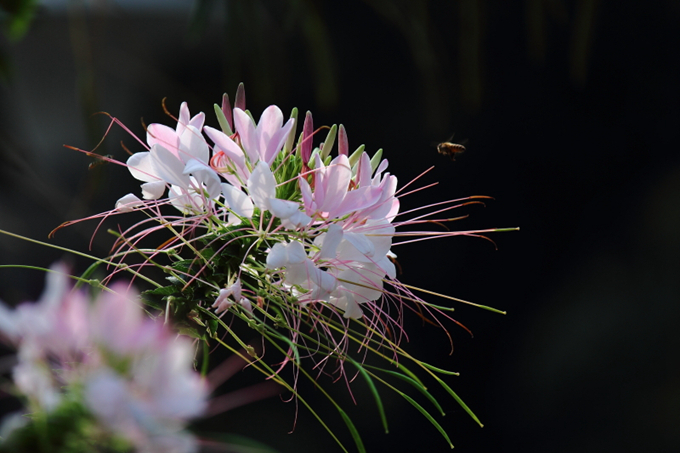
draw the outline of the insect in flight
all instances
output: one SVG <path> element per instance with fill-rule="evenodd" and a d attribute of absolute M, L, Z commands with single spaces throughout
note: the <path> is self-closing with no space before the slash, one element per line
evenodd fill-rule
<path fill-rule="evenodd" d="M 466 149 L 464 145 L 460 144 L 453 143 L 446 141 L 448 142 L 442 142 L 437 145 L 437 150 L 439 154 L 445 155 L 450 157 L 453 162 L 457 154 L 463 153 Z"/>

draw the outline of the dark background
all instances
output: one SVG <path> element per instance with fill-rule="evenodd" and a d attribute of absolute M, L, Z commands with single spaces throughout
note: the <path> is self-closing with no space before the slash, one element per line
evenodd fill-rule
<path fill-rule="evenodd" d="M 486 206 L 464 208 L 456 229 L 521 226 L 521 232 L 492 234 L 498 250 L 488 240 L 460 237 L 395 248 L 404 271 L 402 281 L 508 311 L 506 316 L 458 305 L 455 317 L 473 331 L 474 337 L 450 323 L 456 351 L 450 357 L 447 336 L 415 318 L 406 321 L 412 338 L 406 349 L 438 366 L 462 373 L 446 380 L 486 424 L 480 429 L 449 397 L 430 383 L 448 415 L 439 419 L 459 452 L 586 452 L 617 451 L 673 452 L 680 450 L 680 374 L 678 322 L 680 318 L 680 53 L 680 2 L 527 0 L 514 2 L 490 1 L 305 0 L 289 1 L 142 2 L 134 8 L 124 2 L 104 1 L 40 7 L 22 39 L 1 38 L 3 83 L 0 93 L 0 228 L 41 240 L 61 222 L 109 210 L 123 193 L 140 191 L 126 169 L 108 164 L 88 170 L 91 159 L 61 145 L 92 149 L 107 129 L 107 118 L 91 114 L 106 110 L 142 136 L 141 121 L 171 123 L 160 107 L 164 96 L 171 113 L 186 99 L 193 113 L 202 110 L 214 127 L 212 104 L 245 82 L 248 108 L 257 116 L 268 104 L 314 112 L 315 125 L 344 123 L 352 150 L 363 142 L 371 152 L 383 147 L 392 172 L 404 183 L 435 164 L 423 182 L 440 181 L 438 187 L 402 200 L 404 209 L 439 200 L 475 195 L 493 196 Z M 232 410 L 199 426 L 253 437 L 283 452 L 339 450 L 318 423 L 301 407 L 294 435 L 294 405 L 274 399 Z M 372 398 L 359 378 L 353 386 L 359 405 L 350 410 L 369 451 L 449 451 L 438 432 L 407 402 L 382 390 L 391 432 L 383 435 Z M 61 252 L 0 235 L 0 263 L 46 266 L 65 255 Z M 0 269 L 0 299 L 13 303 L 39 296 L 44 274 L 31 270 Z M 85 251 L 97 223 L 88 222 L 59 231 L 50 243 Z M 115 126 L 98 152 L 125 159 L 120 139 L 134 152 L 142 149 Z M 312 388 L 306 390 L 330 425 L 351 445 L 340 417 Z M 436 153 L 434 145 L 455 133 L 455 141 L 466 140 L 467 151 L 454 162 Z M 102 230 L 94 239 L 92 254 L 104 257 L 113 239 Z M 325 383 L 346 407 L 352 404 L 342 384 Z M 76 271 L 83 271 L 88 262 L 73 260 Z"/>

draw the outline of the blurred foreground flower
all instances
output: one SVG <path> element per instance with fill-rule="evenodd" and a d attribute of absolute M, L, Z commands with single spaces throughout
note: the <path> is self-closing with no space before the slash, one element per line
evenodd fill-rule
<path fill-rule="evenodd" d="M 162 324 L 147 317 L 137 304 L 139 297 L 124 284 L 114 284 L 91 303 L 85 293 L 71 290 L 65 267 L 60 265 L 53 268 L 41 299 L 35 303 L 24 303 L 12 311 L 0 303 L 0 334 L 18 349 L 18 363 L 12 371 L 17 392 L 27 400 L 30 413 L 25 416 L 16 415 L 4 424 L 13 428 L 0 445 L 0 451 L 29 452 L 123 451 L 189 453 L 197 450 L 196 440 L 183 429 L 189 420 L 202 415 L 206 407 L 207 385 L 193 368 L 194 352 L 189 340 L 179 337 Z"/>

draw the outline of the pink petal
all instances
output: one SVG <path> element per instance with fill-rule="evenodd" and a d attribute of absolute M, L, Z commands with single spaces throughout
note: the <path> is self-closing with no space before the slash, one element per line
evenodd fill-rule
<path fill-rule="evenodd" d="M 360 157 L 360 158 L 357 170 L 357 180 L 359 187 L 365 187 L 371 185 L 371 179 L 372 171 L 370 163 L 370 159 L 367 153 L 363 152 Z"/>
<path fill-rule="evenodd" d="M 242 149 L 228 136 L 222 132 L 205 125 L 204 130 L 208 136 L 226 155 L 239 169 L 245 169 L 245 156 Z"/>
<path fill-rule="evenodd" d="M 311 188 L 309 184 L 304 177 L 300 177 L 298 180 L 306 213 L 309 215 L 313 214 L 316 210 L 316 204 L 314 203 Z"/>
<path fill-rule="evenodd" d="M 264 156 L 264 160 L 269 164 L 274 160 L 278 153 L 283 147 L 287 139 L 293 128 L 295 120 L 292 118 L 287 121 L 285 125 L 276 132 L 271 138 L 268 143 Z"/>
<path fill-rule="evenodd" d="M 169 127 L 155 122 L 147 127 L 147 142 L 151 148 L 152 146 L 157 144 L 162 146 L 178 157 L 179 157 L 179 137 L 176 132 L 176 131 Z"/>
<path fill-rule="evenodd" d="M 276 134 L 280 130 L 283 123 L 283 115 L 280 109 L 276 105 L 271 105 L 263 111 L 256 129 L 258 140 L 258 150 L 261 159 L 266 160 L 265 154 L 269 148 L 270 143 Z"/>
<path fill-rule="evenodd" d="M 234 111 L 234 122 L 243 146 L 251 163 L 254 163 L 258 161 L 260 157 L 258 147 L 259 144 L 257 138 L 258 138 L 255 126 L 249 116 L 243 111 L 237 108 Z"/>
<path fill-rule="evenodd" d="M 348 186 L 351 179 L 351 169 L 347 156 L 342 155 L 335 158 L 325 170 L 325 174 L 322 183 L 325 190 L 325 195 L 324 200 L 320 203 L 317 199 L 318 209 L 323 212 L 328 212 L 339 206 L 347 193 Z"/>
<path fill-rule="evenodd" d="M 177 125 L 175 131 L 178 136 L 181 136 L 185 129 L 188 125 L 190 120 L 190 113 L 187 102 L 182 102 L 180 108 L 180 112 Z"/>

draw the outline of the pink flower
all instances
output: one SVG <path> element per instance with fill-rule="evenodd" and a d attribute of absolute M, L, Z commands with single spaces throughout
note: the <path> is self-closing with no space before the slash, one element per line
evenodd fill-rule
<path fill-rule="evenodd" d="M 280 109 L 273 105 L 266 108 L 261 115 L 259 123 L 256 126 L 248 115 L 242 110 L 238 108 L 234 108 L 234 125 L 241 139 L 242 144 L 252 165 L 256 164 L 260 159 L 268 164 L 266 165 L 271 165 L 274 159 L 283 146 L 294 125 L 294 121 L 291 117 L 284 126 L 283 121 L 283 115 Z"/>
<path fill-rule="evenodd" d="M 201 132 L 204 120 L 204 114 L 200 113 L 189 120 L 189 111 L 187 105 L 183 103 L 180 110 L 180 117 L 175 130 L 160 124 L 150 124 L 147 129 L 147 141 L 151 150 L 133 154 L 127 161 L 128 169 L 135 178 L 145 183 L 141 185 L 143 198 L 149 200 L 155 200 L 163 196 L 166 186 L 170 184 L 170 201 L 177 209 L 185 213 L 200 212 L 211 208 L 211 200 L 220 195 L 220 180 L 217 174 L 210 166 L 210 150 Z M 140 199 L 129 193 L 117 201 L 116 208 L 127 211 L 142 204 Z"/>

